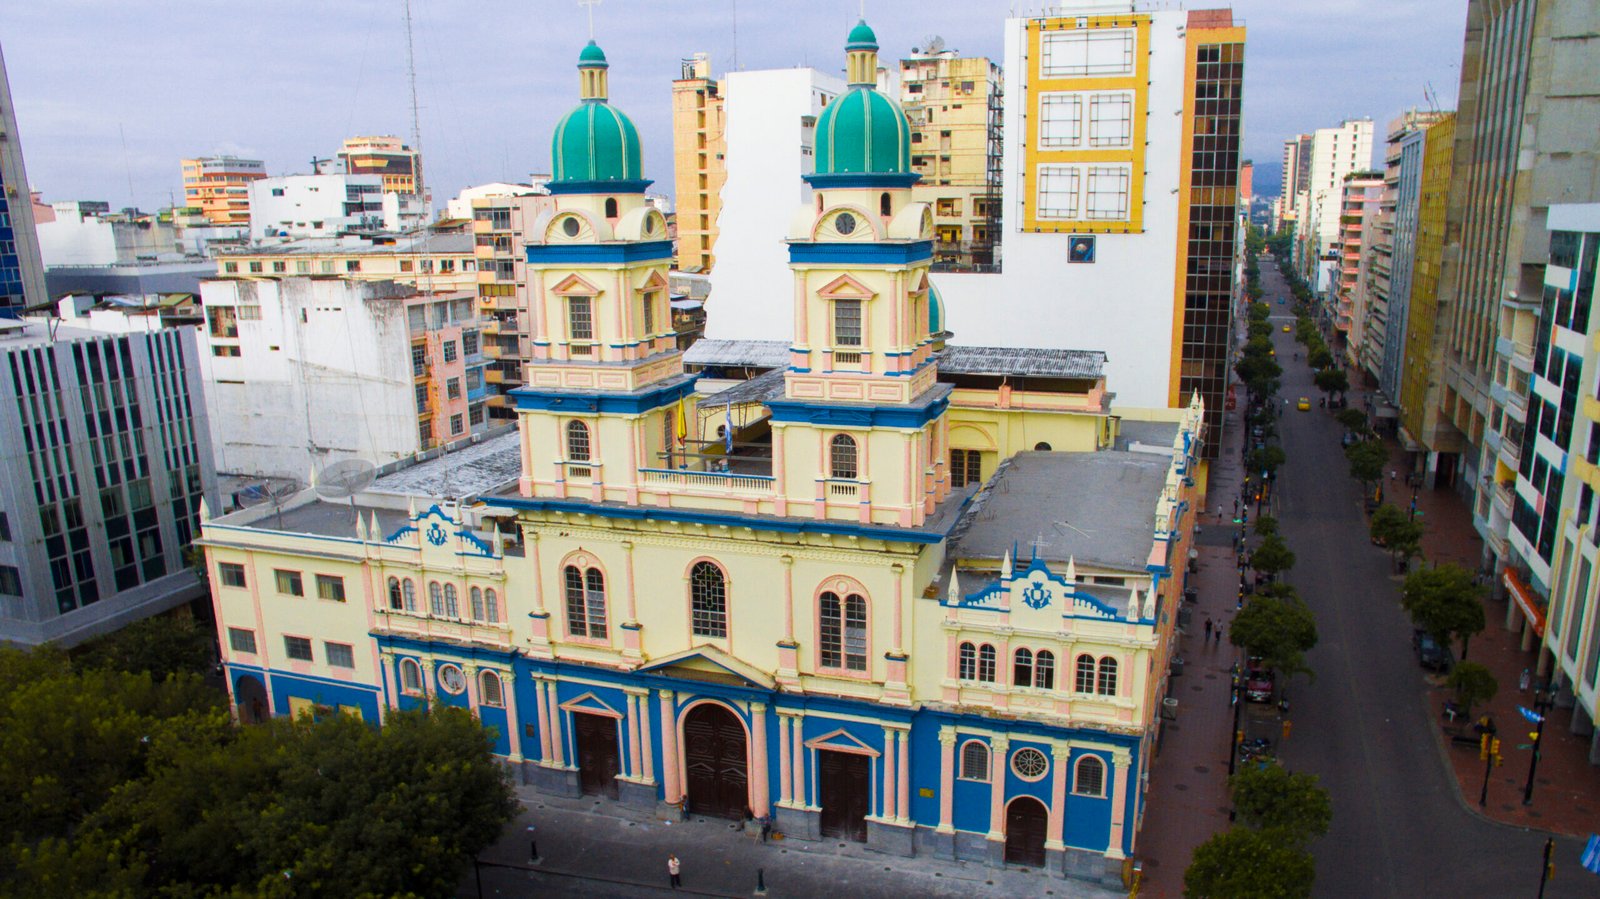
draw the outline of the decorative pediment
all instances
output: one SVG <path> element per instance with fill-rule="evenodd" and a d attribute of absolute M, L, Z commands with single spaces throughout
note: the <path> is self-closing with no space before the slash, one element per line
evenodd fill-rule
<path fill-rule="evenodd" d="M 842 728 L 804 742 L 806 748 L 843 752 L 878 757 L 881 753 Z"/>
<path fill-rule="evenodd" d="M 826 299 L 870 299 L 876 295 L 872 289 L 846 273 L 839 276 L 817 291 L 817 296 Z"/>
<path fill-rule="evenodd" d="M 452 520 L 437 503 L 419 513 L 413 510 L 407 523 L 385 537 L 381 537 L 377 518 L 374 514 L 369 532 L 374 540 L 380 539 L 386 543 L 395 543 L 413 534 L 418 535 L 421 548 L 443 548 L 453 539 L 458 542 L 460 553 L 492 558 L 496 555 L 492 546 L 465 527 Z"/>
<path fill-rule="evenodd" d="M 1145 602 L 1151 614 L 1146 614 L 1139 604 L 1137 590 L 1130 593 L 1131 601 L 1125 610 L 1080 588 L 1075 577 L 1063 577 L 1052 573 L 1043 561 L 1036 558 L 1029 561 L 1026 567 L 1011 571 L 1009 552 L 999 579 L 969 594 L 953 588 L 944 605 L 961 608 L 1007 611 L 1012 615 L 1049 611 L 1062 617 L 1114 621 L 1140 622 L 1153 616 L 1153 604 Z M 1075 575 L 1075 564 L 1069 560 L 1069 573 Z M 952 571 L 952 585 L 957 580 Z"/>
<path fill-rule="evenodd" d="M 648 274 L 641 284 L 636 285 L 636 290 L 643 292 L 661 290 L 668 290 L 669 282 L 656 267 L 648 270 Z"/>
<path fill-rule="evenodd" d="M 591 296 L 599 295 L 603 290 L 577 274 L 570 274 L 551 288 L 551 292 L 557 295 L 566 296 L 570 295 Z"/>
<path fill-rule="evenodd" d="M 659 658 L 637 669 L 642 672 L 651 672 L 671 677 L 732 685 L 775 689 L 777 685 L 773 677 L 713 646 L 704 645 Z"/>
<path fill-rule="evenodd" d="M 909 290 L 912 295 L 926 293 L 930 288 L 930 282 L 926 268 L 920 272 L 920 275 L 915 285 Z"/>
<path fill-rule="evenodd" d="M 620 720 L 623 716 L 621 712 L 611 707 L 592 692 L 588 692 L 571 700 L 559 704 L 559 708 L 565 711 L 598 715 Z"/>

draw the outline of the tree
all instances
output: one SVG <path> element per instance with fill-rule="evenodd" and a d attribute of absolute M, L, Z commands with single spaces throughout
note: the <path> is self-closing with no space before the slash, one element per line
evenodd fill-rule
<path fill-rule="evenodd" d="M 1466 660 L 1469 638 L 1485 630 L 1486 618 L 1481 599 L 1481 588 L 1475 583 L 1472 572 L 1454 563 L 1445 563 L 1436 566 L 1417 570 L 1407 576 L 1402 589 L 1402 605 L 1410 615 L 1415 626 L 1427 632 L 1442 644 L 1448 644 L 1452 638 L 1460 637 L 1462 646 L 1461 658 Z"/>
<path fill-rule="evenodd" d="M 158 682 L 180 672 L 201 674 L 213 664 L 210 634 L 195 625 L 192 619 L 159 615 L 130 624 L 115 632 L 87 643 L 75 653 L 75 664 L 81 668 L 102 668 L 133 673 L 149 672 Z"/>
<path fill-rule="evenodd" d="M 1270 478 L 1274 476 L 1277 469 L 1286 462 L 1286 452 L 1278 445 L 1267 445 L 1251 451 L 1247 459 L 1247 467 L 1250 474 L 1263 473 Z"/>
<path fill-rule="evenodd" d="M 1251 567 L 1271 579 L 1293 567 L 1296 560 L 1294 554 L 1278 534 L 1274 533 L 1265 536 L 1260 545 L 1251 553 L 1250 560 Z"/>
<path fill-rule="evenodd" d="M 1315 878 L 1315 864 L 1311 855 L 1301 848 L 1283 843 L 1267 832 L 1248 829 L 1233 829 L 1215 835 L 1196 848 L 1184 876 L 1184 895 L 1193 899 L 1303 899 L 1310 896 Z"/>
<path fill-rule="evenodd" d="M 1346 408 L 1338 411 L 1335 416 L 1336 420 L 1347 430 L 1358 435 L 1363 435 L 1369 432 L 1368 417 L 1365 411 L 1355 408 Z"/>
<path fill-rule="evenodd" d="M 1350 475 L 1362 483 L 1364 489 L 1381 479 L 1384 468 L 1389 459 L 1388 450 L 1380 440 L 1369 439 L 1353 444 L 1344 450 L 1350 465 Z"/>
<path fill-rule="evenodd" d="M 1333 363 L 1332 355 L 1325 344 L 1319 337 L 1315 342 L 1308 346 L 1307 359 L 1308 364 L 1314 369 L 1325 369 Z"/>
<path fill-rule="evenodd" d="M 1320 787 L 1316 775 L 1291 773 L 1277 764 L 1247 767 L 1230 777 L 1229 784 L 1238 819 L 1249 827 L 1269 832 L 1288 843 L 1303 847 L 1309 840 L 1327 834 L 1332 814 L 1328 791 Z"/>
<path fill-rule="evenodd" d="M 1278 522 L 1275 517 L 1268 515 L 1261 515 L 1255 521 L 1253 527 L 1254 533 L 1259 536 L 1264 537 L 1275 535 L 1278 533 Z"/>
<path fill-rule="evenodd" d="M 1410 560 L 1419 554 L 1423 527 L 1422 522 L 1402 511 L 1392 504 L 1384 503 L 1373 513 L 1369 526 L 1369 532 L 1373 542 L 1390 550 L 1398 567 L 1402 570 L 1409 566 Z"/>
<path fill-rule="evenodd" d="M 1452 670 L 1446 681 L 1446 685 L 1455 691 L 1457 701 L 1464 709 L 1464 717 L 1470 718 L 1472 706 L 1490 700 L 1498 693 L 1498 682 L 1486 667 L 1476 662 L 1463 661 Z"/>
<path fill-rule="evenodd" d="M 1248 655 L 1260 657 L 1266 666 L 1288 677 L 1300 673 L 1311 674 L 1304 661 L 1304 654 L 1316 645 L 1318 639 L 1314 617 L 1310 610 L 1288 585 L 1274 585 L 1274 589 L 1256 595 L 1235 617 L 1229 628 L 1230 643 L 1246 650 Z"/>
<path fill-rule="evenodd" d="M 1343 393 L 1349 390 L 1348 376 L 1344 370 L 1336 367 L 1325 367 L 1315 373 L 1314 378 L 1315 387 L 1327 394 Z"/>

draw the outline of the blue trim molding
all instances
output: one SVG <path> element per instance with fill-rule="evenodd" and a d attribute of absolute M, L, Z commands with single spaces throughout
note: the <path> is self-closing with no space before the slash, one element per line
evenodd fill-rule
<path fill-rule="evenodd" d="M 948 390 L 942 395 L 926 403 L 909 406 L 867 406 L 775 399 L 767 401 L 773 422 L 807 423 L 826 426 L 859 427 L 922 428 L 945 413 L 949 403 Z"/>
<path fill-rule="evenodd" d="M 790 264 L 818 264 L 907 265 L 930 260 L 933 254 L 933 243 L 930 239 L 898 243 L 790 242 Z"/>
<path fill-rule="evenodd" d="M 530 264 L 573 264 L 607 264 L 645 262 L 667 260 L 672 257 L 672 241 L 653 241 L 592 244 L 563 244 L 527 245 L 526 250 L 526 261 Z"/>
<path fill-rule="evenodd" d="M 553 195 L 603 194 L 633 194 L 644 193 L 648 186 L 654 182 L 650 179 L 636 179 L 632 180 L 572 181 L 551 180 L 545 185 L 549 193 Z"/>
<path fill-rule="evenodd" d="M 880 173 L 863 172 L 859 173 L 814 173 L 803 175 L 802 179 L 814 189 L 859 188 L 875 188 L 908 189 L 921 180 L 922 176 L 917 173 Z"/>
<path fill-rule="evenodd" d="M 633 393 L 583 393 L 564 391 L 548 391 L 524 387 L 509 391 L 519 411 L 541 411 L 630 414 L 639 414 L 677 402 L 694 392 L 694 386 L 701 374 L 683 375 L 682 379 L 652 390 Z"/>

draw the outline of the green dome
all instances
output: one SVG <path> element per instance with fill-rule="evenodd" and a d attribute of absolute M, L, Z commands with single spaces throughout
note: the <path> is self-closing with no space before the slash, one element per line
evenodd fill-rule
<path fill-rule="evenodd" d="M 942 297 L 930 281 L 928 293 L 928 325 L 930 335 L 936 337 L 943 332 L 945 312 Z"/>
<path fill-rule="evenodd" d="M 602 100 L 588 100 L 567 114 L 556 126 L 552 143 L 553 182 L 636 182 L 642 179 L 640 142 L 636 128 L 628 117 Z"/>
<path fill-rule="evenodd" d="M 866 49 L 877 50 L 878 46 L 874 32 L 863 19 L 851 30 L 847 38 L 846 50 Z"/>
<path fill-rule="evenodd" d="M 896 102 L 870 87 L 858 86 L 840 96 L 823 110 L 816 127 L 815 169 L 817 174 L 912 174 L 910 162 L 910 127 L 905 115 Z"/>
<path fill-rule="evenodd" d="M 580 67 L 599 65 L 608 65 L 605 54 L 592 38 L 581 52 L 579 58 Z"/>

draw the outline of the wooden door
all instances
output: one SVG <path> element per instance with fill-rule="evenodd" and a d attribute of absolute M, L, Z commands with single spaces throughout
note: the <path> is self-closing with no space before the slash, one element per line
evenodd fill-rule
<path fill-rule="evenodd" d="M 1048 822 L 1048 812 L 1042 803 L 1030 797 L 1022 797 L 1012 801 L 1006 812 L 1006 826 L 1005 859 L 1007 863 L 1039 867 L 1045 864 L 1045 845 Z"/>
<path fill-rule="evenodd" d="M 748 802 L 748 766 L 745 730 L 733 713 L 724 707 L 708 703 L 696 707 L 685 717 L 683 727 L 688 803 L 693 813 L 731 818 L 744 818 Z"/>
<path fill-rule="evenodd" d="M 616 721 L 608 717 L 590 714 L 574 713 L 573 717 L 581 788 L 584 793 L 602 795 L 617 799 L 618 789 L 616 778 L 620 772 L 620 754 Z"/>
<path fill-rule="evenodd" d="M 870 810 L 871 791 L 870 758 L 864 755 L 832 751 L 818 751 L 819 797 L 821 806 L 820 825 L 821 835 L 866 842 L 866 816 Z"/>

